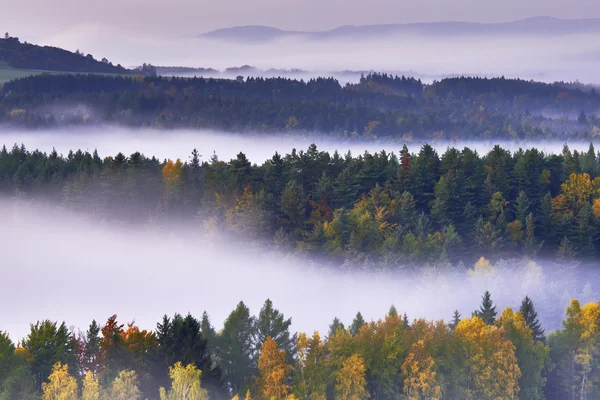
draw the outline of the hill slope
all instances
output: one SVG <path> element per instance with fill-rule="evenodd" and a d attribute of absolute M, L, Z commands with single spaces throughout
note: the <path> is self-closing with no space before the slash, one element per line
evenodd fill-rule
<path fill-rule="evenodd" d="M 21 42 L 16 38 L 0 39 L 0 63 L 14 69 L 72 72 L 101 73 L 127 74 L 132 72 L 131 71 L 118 65 L 116 66 L 106 60 L 102 61 L 95 60 L 91 55 L 85 56 L 62 49 L 49 46 L 40 46 Z"/>

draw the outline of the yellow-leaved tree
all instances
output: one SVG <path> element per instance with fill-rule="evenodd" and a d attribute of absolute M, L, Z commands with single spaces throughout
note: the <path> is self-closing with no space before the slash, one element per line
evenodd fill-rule
<path fill-rule="evenodd" d="M 297 362 L 295 371 L 293 391 L 296 397 L 302 400 L 325 400 L 326 396 L 325 371 L 325 346 L 321 340 L 319 333 L 315 332 L 312 337 L 308 337 L 305 333 L 299 333 L 297 339 L 296 347 L 297 351 Z"/>
<path fill-rule="evenodd" d="M 364 360 L 358 354 L 354 354 L 343 361 L 341 369 L 336 374 L 335 395 L 337 400 L 364 400 L 369 398 L 369 394 L 366 389 L 365 366 Z"/>
<path fill-rule="evenodd" d="M 114 400 L 140 400 L 141 398 L 138 381 L 135 371 L 128 370 L 124 370 L 116 377 L 109 389 L 107 395 L 107 399 Z"/>
<path fill-rule="evenodd" d="M 434 359 L 428 354 L 423 340 L 419 340 L 412 345 L 405 361 L 402 366 L 402 372 L 406 377 L 404 384 L 404 391 L 407 396 L 408 400 L 438 400 L 442 398 L 441 388 L 436 379 L 436 367 Z"/>
<path fill-rule="evenodd" d="M 569 177 L 561 186 L 561 193 L 570 209 L 576 213 L 584 206 L 590 203 L 590 198 L 594 192 L 594 186 L 591 180 L 590 175 L 586 173 L 578 174 L 573 173 Z"/>
<path fill-rule="evenodd" d="M 261 353 L 258 362 L 258 367 L 260 374 L 260 388 L 264 398 L 269 399 L 281 400 L 285 399 L 290 392 L 291 388 L 287 383 L 291 372 L 291 366 L 286 363 L 286 352 L 279 349 L 276 343 L 269 335 L 261 347 Z"/>
<path fill-rule="evenodd" d="M 91 371 L 88 371 L 83 379 L 82 388 L 82 400 L 100 400 L 100 391 L 98 379 L 95 377 Z"/>
<path fill-rule="evenodd" d="M 180 159 L 178 159 L 174 162 L 169 159 L 162 169 L 162 173 L 165 183 L 172 185 L 178 181 L 181 173 L 182 163 Z"/>
<path fill-rule="evenodd" d="M 42 400 L 78 400 L 78 388 L 76 379 L 69 374 L 68 369 L 68 365 L 58 362 L 54 365 L 47 382 L 42 383 Z"/>
<path fill-rule="evenodd" d="M 482 319 L 476 316 L 471 319 L 464 319 L 460 321 L 454 332 L 454 346 L 459 357 L 457 361 L 462 381 L 460 385 L 462 393 L 461 398 L 465 400 L 484 399 L 501 399 L 512 400 L 518 398 L 519 388 L 518 382 L 521 374 L 515 353 L 515 347 L 506 336 L 504 329 L 491 325 L 486 325 Z"/>
<path fill-rule="evenodd" d="M 160 400 L 208 400 L 208 395 L 205 389 L 201 388 L 201 371 L 192 364 L 189 364 L 184 368 L 181 362 L 177 362 L 174 366 L 169 368 L 169 375 L 171 379 L 171 389 L 167 392 L 162 386 L 160 389 Z"/>

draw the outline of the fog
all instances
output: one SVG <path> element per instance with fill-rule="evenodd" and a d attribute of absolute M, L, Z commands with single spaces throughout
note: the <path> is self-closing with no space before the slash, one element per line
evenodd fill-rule
<path fill-rule="evenodd" d="M 69 325 L 84 329 L 93 318 L 102 321 L 116 312 L 122 322 L 134 320 L 143 328 L 152 329 L 163 314 L 190 312 L 198 316 L 207 309 L 217 329 L 241 299 L 257 314 L 267 296 L 293 321 L 293 330 L 325 332 L 335 315 L 348 325 L 357 311 L 361 311 L 367 320 L 381 318 L 392 304 L 411 318 L 449 319 L 456 308 L 466 317 L 478 306 L 482 292 L 490 289 L 500 310 L 506 306 L 518 307 L 525 294 L 532 296 L 547 327 L 558 327 L 564 308 L 572 296 L 590 302 L 598 297 L 596 278 L 580 267 L 576 276 L 569 268 L 553 278 L 556 266 L 537 259 L 538 264 L 519 259 L 498 263 L 493 273 L 473 276 L 464 266 L 419 267 L 417 274 L 387 270 L 385 265 L 377 267 L 378 272 L 351 271 L 284 254 L 257 244 L 233 242 L 227 238 L 205 237 L 200 220 L 196 228 L 173 226 L 128 230 L 88 220 L 85 215 L 75 215 L 56 204 L 22 203 L 9 199 L 0 199 L 0 243 L 2 278 L 0 282 L 0 304 L 10 305 L 0 309 L 0 330 L 7 330 L 15 340 L 26 334 L 30 323 L 41 319 L 64 320 Z M 9 147 L 14 143 L 23 143 L 28 149 L 55 150 L 65 154 L 71 149 L 98 150 L 101 157 L 138 151 L 150 156 L 187 159 L 193 148 L 198 148 L 206 161 L 214 150 L 220 159 L 228 160 L 243 150 L 254 163 L 261 163 L 275 152 L 288 153 L 292 148 L 305 149 L 314 141 L 320 150 L 360 153 L 366 150 L 398 152 L 402 143 L 342 142 L 316 136 L 296 137 L 239 135 L 208 131 L 171 131 L 129 130 L 107 127 L 94 129 L 62 131 L 1 131 L 0 141 Z M 530 143 L 501 143 L 508 149 L 536 147 L 547 152 L 561 152 L 563 142 Z M 441 152 L 449 146 L 469 146 L 485 154 L 495 142 L 440 142 L 433 145 Z M 415 153 L 419 150 L 420 143 L 412 142 L 408 148 Z M 587 149 L 588 143 L 570 144 L 572 148 Z"/>
<path fill-rule="evenodd" d="M 15 144 L 24 144 L 27 149 L 32 150 L 38 149 L 45 152 L 50 152 L 54 149 L 65 156 L 70 150 L 97 151 L 101 157 L 113 156 L 120 152 L 126 155 L 139 152 L 149 157 L 155 156 L 159 159 L 179 159 L 187 161 L 193 148 L 198 149 L 204 161 L 208 161 L 214 152 L 221 160 L 228 161 L 235 157 L 241 151 L 254 163 L 260 164 L 273 156 L 276 151 L 282 154 L 290 153 L 292 149 L 305 150 L 314 142 L 319 150 L 346 154 L 349 150 L 355 156 L 366 151 L 372 153 L 385 150 L 389 153 L 397 153 L 405 142 L 386 140 L 373 141 L 343 140 L 326 135 L 308 134 L 303 135 L 282 133 L 270 135 L 247 134 L 238 134 L 206 130 L 169 130 L 129 129 L 118 127 L 107 126 L 92 128 L 81 128 L 41 131 L 0 129 L 0 146 L 5 145 L 9 149 Z M 483 154 L 489 152 L 495 144 L 499 144 L 505 148 L 512 151 L 534 147 L 547 153 L 560 153 L 565 142 L 557 140 L 537 141 L 511 141 L 483 140 L 479 141 L 442 141 L 430 142 L 440 154 L 450 147 L 462 148 L 467 146 Z M 568 142 L 571 149 L 588 150 L 590 141 Z M 424 142 L 415 140 L 406 143 L 410 151 L 417 153 Z M 600 143 L 595 141 L 595 147 L 599 149 Z"/>
<path fill-rule="evenodd" d="M 259 44 L 236 43 L 189 36 L 173 37 L 149 33 L 142 35 L 137 31 L 98 24 L 71 25 L 56 34 L 32 35 L 27 32 L 11 32 L 22 39 L 38 44 L 56 46 L 91 54 L 98 60 L 106 57 L 115 64 L 132 67 L 147 63 L 164 66 L 211 67 L 221 70 L 231 67 L 250 65 L 266 70 L 270 68 L 307 70 L 313 75 L 334 75 L 334 71 L 352 70 L 357 71 L 373 70 L 420 76 L 426 81 L 452 75 L 506 76 L 547 81 L 561 80 L 599 83 L 600 47 L 596 34 L 530 35 L 424 35 L 412 34 L 386 36 L 362 40 L 353 38 L 322 40 L 288 37 Z"/>
<path fill-rule="evenodd" d="M 584 277 L 572 286 L 569 273 L 562 272 L 558 280 L 552 278 L 547 265 L 518 260 L 497 263 L 492 273 L 474 274 L 464 269 L 447 266 L 420 268 L 416 274 L 399 271 L 371 273 L 324 268 L 319 264 L 252 245 L 229 242 L 224 238 L 207 238 L 192 230 L 185 230 L 175 226 L 158 230 L 130 230 L 93 223 L 53 205 L 44 205 L 0 199 L 0 213 L 3 217 L 0 233 L 2 278 L 0 288 L 0 328 L 7 331 L 15 341 L 28 333 L 29 323 L 44 319 L 64 321 L 70 326 L 85 329 L 92 319 L 103 321 L 116 312 L 121 322 L 135 321 L 143 328 L 154 329 L 163 314 L 188 313 L 198 316 L 207 309 L 217 330 L 239 301 L 243 300 L 256 316 L 267 296 L 288 317 L 292 317 L 294 331 L 319 330 L 325 334 L 335 315 L 349 325 L 357 311 L 361 311 L 367 321 L 384 317 L 391 304 L 411 318 L 450 319 L 456 308 L 467 318 L 479 306 L 481 293 L 489 288 L 500 312 L 506 306 L 518 307 L 525 294 L 532 296 L 547 327 L 556 326 L 571 295 L 590 302 L 599 296 L 594 282 L 586 286 Z"/>

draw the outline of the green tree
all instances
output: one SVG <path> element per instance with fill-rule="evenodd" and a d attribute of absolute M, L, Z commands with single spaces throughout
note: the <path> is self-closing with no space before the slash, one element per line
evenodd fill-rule
<path fill-rule="evenodd" d="M 257 351 L 269 336 L 277 343 L 278 347 L 284 350 L 289 358 L 288 361 L 291 361 L 295 353 L 294 347 L 296 340 L 295 335 L 291 336 L 289 329 L 292 322 L 291 318 L 286 319 L 284 315 L 278 310 L 274 308 L 271 300 L 267 299 L 260 311 L 258 317 L 255 321 L 255 325 L 256 339 L 255 344 Z"/>
<path fill-rule="evenodd" d="M 30 331 L 26 338 L 23 340 L 22 345 L 31 358 L 30 364 L 33 377 L 38 388 L 41 389 L 43 383 L 50 375 L 55 364 L 59 362 L 63 364 L 76 366 L 75 355 L 76 340 L 66 326 L 64 322 L 59 325 L 55 322 L 44 320 L 30 326 Z"/>
<path fill-rule="evenodd" d="M 290 228 L 295 229 L 302 229 L 306 211 L 306 202 L 302 186 L 292 180 L 287 184 L 282 193 L 281 198 L 281 210 L 285 216 Z"/>
<path fill-rule="evenodd" d="M 243 302 L 240 302 L 225 321 L 224 326 L 218 337 L 218 355 L 219 365 L 230 393 L 243 393 L 249 387 L 257 368 L 255 356 L 255 343 L 254 339 L 256 335 L 254 317 L 251 316 L 249 310 Z"/>
<path fill-rule="evenodd" d="M 329 326 L 329 330 L 328 337 L 332 337 L 336 336 L 337 332 L 340 330 L 345 330 L 344 324 L 336 317 L 335 317 L 333 321 Z"/>
<path fill-rule="evenodd" d="M 545 338 L 544 331 L 538 318 L 537 312 L 533 303 L 531 299 L 527 295 L 523 300 L 521 304 L 519 312 L 520 312 L 524 320 L 525 326 L 530 329 L 533 336 L 534 341 L 539 341 L 544 342 Z"/>
<path fill-rule="evenodd" d="M 531 204 L 530 200 L 525 191 L 521 190 L 515 202 L 515 211 L 516 219 L 524 225 L 526 224 L 526 218 L 529 213 L 529 211 Z"/>
<path fill-rule="evenodd" d="M 354 336 L 358 334 L 360 330 L 361 327 L 365 325 L 365 321 L 361 313 L 357 311 L 357 313 L 349 329 L 350 329 L 350 334 Z"/>
<path fill-rule="evenodd" d="M 482 297 L 482 303 L 479 310 L 475 314 L 482 319 L 485 324 L 489 325 L 493 325 L 495 322 L 497 314 L 496 307 L 495 307 L 491 298 L 491 293 L 487 290 Z"/>

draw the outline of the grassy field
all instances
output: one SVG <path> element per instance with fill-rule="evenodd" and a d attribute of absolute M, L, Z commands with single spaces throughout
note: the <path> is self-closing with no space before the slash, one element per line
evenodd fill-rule
<path fill-rule="evenodd" d="M 54 71 L 36 70 L 18 69 L 10 67 L 5 63 L 0 62 L 0 83 L 8 81 L 15 79 L 44 73 L 55 74 L 77 74 L 82 73 L 84 74 L 88 72 L 72 72 Z M 99 75 L 112 76 L 133 76 L 129 75 L 106 73 L 99 73 Z"/>
<path fill-rule="evenodd" d="M 4 63 L 0 62 L 0 82 L 3 82 L 23 77 L 39 74 L 46 72 L 47 71 L 36 70 L 32 70 L 16 69 L 10 67 Z"/>

